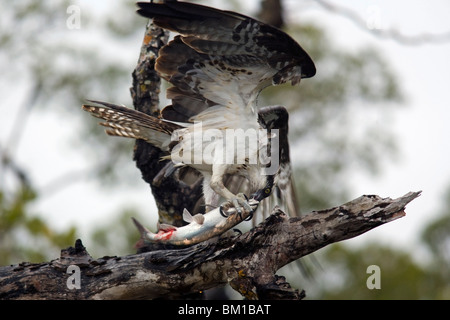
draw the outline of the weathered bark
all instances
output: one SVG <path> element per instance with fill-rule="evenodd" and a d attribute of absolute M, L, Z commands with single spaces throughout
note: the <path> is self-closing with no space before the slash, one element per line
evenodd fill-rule
<path fill-rule="evenodd" d="M 407 204 L 420 195 L 420 192 L 411 192 L 397 199 L 383 198 L 373 195 L 360 197 L 338 207 L 314 212 L 299 218 L 289 218 L 281 211 L 276 208 L 270 217 L 253 229 L 241 235 L 198 244 L 187 248 L 160 250 L 122 257 L 105 257 L 95 260 L 87 253 L 79 239 L 74 247 L 62 250 L 61 257 L 50 262 L 34 264 L 24 263 L 0 268 L 0 299 L 135 299 L 176 298 L 189 293 L 194 293 L 228 283 L 245 297 L 249 299 L 301 299 L 304 293 L 290 287 L 283 277 L 279 277 L 275 274 L 278 269 L 295 260 L 311 253 L 329 244 L 357 236 L 385 223 L 392 221 L 405 215 L 404 209 Z M 67 274 L 70 264 L 80 267 L 80 289 L 69 289 L 72 273 Z"/>

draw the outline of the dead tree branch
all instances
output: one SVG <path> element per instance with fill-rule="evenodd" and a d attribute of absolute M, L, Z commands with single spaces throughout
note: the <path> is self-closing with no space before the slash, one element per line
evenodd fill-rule
<path fill-rule="evenodd" d="M 351 21 L 357 26 L 365 31 L 368 31 L 372 34 L 381 38 L 391 39 L 403 45 L 420 45 L 430 43 L 448 43 L 450 40 L 450 30 L 444 33 L 438 34 L 425 33 L 416 35 L 406 35 L 395 29 L 391 28 L 384 28 L 380 27 L 368 28 L 367 24 L 367 20 L 354 11 L 345 7 L 338 5 L 336 5 L 326 0 L 318 0 L 314 3 L 320 4 L 324 9 L 333 12 L 345 17 Z"/>
<path fill-rule="evenodd" d="M 283 277 L 279 277 L 275 274 L 278 269 L 287 264 L 332 243 L 358 236 L 374 228 L 404 216 L 406 205 L 419 196 L 421 192 L 411 192 L 397 199 L 383 198 L 372 195 L 360 197 L 338 207 L 314 212 L 299 218 L 289 218 L 281 211 L 276 208 L 270 217 L 253 229 L 239 236 L 225 238 L 212 242 L 206 242 L 180 249 L 160 250 L 121 257 L 105 257 L 98 259 L 93 259 L 78 240 L 75 246 L 61 251 L 61 257 L 50 262 L 36 264 L 24 263 L 0 268 L 0 299 L 137 299 L 174 298 L 230 283 L 233 288 L 249 299 L 301 299 L 304 293 L 292 288 Z M 78 289 L 76 285 L 76 271 L 73 275 L 69 266 L 75 266 L 79 276 Z"/>

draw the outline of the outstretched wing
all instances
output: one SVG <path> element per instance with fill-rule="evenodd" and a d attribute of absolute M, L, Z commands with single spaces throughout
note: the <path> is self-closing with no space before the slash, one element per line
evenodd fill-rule
<path fill-rule="evenodd" d="M 193 120 L 210 120 L 216 115 L 217 107 L 226 107 L 220 111 L 231 117 L 241 116 L 243 120 L 256 119 L 255 107 L 257 95 L 267 85 L 289 82 L 296 85 L 302 79 L 315 75 L 315 66 L 308 54 L 290 37 L 280 30 L 243 15 L 199 5 L 174 1 L 168 1 L 164 3 L 138 3 L 140 14 L 153 19 L 154 24 L 180 34 L 160 51 L 155 69 L 175 87 L 168 90 L 168 96 L 174 103 L 163 111 L 163 117 L 180 120 L 189 116 Z M 227 122 L 226 116 L 221 122 Z M 245 121 L 241 126 L 246 127 Z"/>
<path fill-rule="evenodd" d="M 260 91 L 267 86 L 291 82 L 292 85 L 298 84 L 302 78 L 313 77 L 316 71 L 313 61 L 297 42 L 281 30 L 240 14 L 185 2 L 167 1 L 163 3 L 148 3 L 138 2 L 139 14 L 153 19 L 155 25 L 179 33 L 176 37 L 160 50 L 155 68 L 162 77 L 175 86 L 167 90 L 167 96 L 173 103 L 162 110 L 162 115 L 164 119 L 182 122 L 201 121 L 205 130 L 208 126 L 215 128 L 236 128 L 263 127 L 280 129 L 280 138 L 286 137 L 285 141 L 280 141 L 280 166 L 275 180 L 276 186 L 272 197 L 273 203 L 283 203 L 291 216 L 299 213 L 293 186 L 287 138 L 287 111 L 283 108 L 263 109 L 256 113 L 256 99 Z M 230 176 L 227 185 L 230 190 L 249 183 L 242 177 Z"/>

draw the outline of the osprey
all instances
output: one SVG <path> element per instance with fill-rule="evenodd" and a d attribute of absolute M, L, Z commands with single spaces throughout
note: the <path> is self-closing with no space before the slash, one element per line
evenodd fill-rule
<path fill-rule="evenodd" d="M 240 14 L 195 4 L 172 1 L 161 3 L 137 3 L 139 14 L 153 19 L 155 25 L 179 34 L 160 50 L 154 69 L 173 86 L 167 90 L 167 97 L 172 100 L 172 104 L 162 109 L 158 118 L 125 107 L 103 102 L 97 102 L 101 106 L 83 105 L 83 109 L 104 120 L 100 125 L 107 126 L 106 134 L 141 139 L 167 152 L 176 166 L 188 166 L 199 171 L 204 176 L 203 191 L 206 205 L 216 207 L 223 198 L 225 207 L 234 207 L 237 212 L 254 210 L 254 201 L 259 202 L 273 193 L 275 186 L 279 192 L 293 194 L 287 136 L 288 114 L 284 107 L 274 106 L 257 109 L 257 98 L 261 90 L 270 85 L 276 85 L 289 82 L 293 85 L 300 83 L 300 79 L 314 76 L 316 71 L 313 61 L 297 42 L 281 30 Z M 293 200 L 287 205 L 292 213 L 296 213 L 295 204 Z M 237 192 L 244 179 L 246 184 L 245 193 Z M 220 212 L 225 216 L 226 210 L 221 207 Z M 246 194 L 251 196 L 251 206 Z"/>

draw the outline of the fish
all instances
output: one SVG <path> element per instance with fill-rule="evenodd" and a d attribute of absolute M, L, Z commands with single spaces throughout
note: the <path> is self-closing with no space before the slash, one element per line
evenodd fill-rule
<path fill-rule="evenodd" d="M 136 245 L 136 247 L 145 246 L 146 243 L 159 243 L 180 246 L 185 246 L 199 243 L 221 235 L 243 221 L 250 220 L 258 206 L 259 201 L 254 199 L 249 199 L 250 210 L 245 209 L 238 211 L 232 206 L 227 209 L 221 206 L 211 210 L 204 214 L 199 214 L 193 215 L 185 208 L 183 212 L 183 220 L 189 224 L 181 227 L 177 227 L 167 224 L 158 224 L 158 233 L 153 233 L 145 227 L 134 217 L 131 218 L 141 235 L 141 238 Z"/>

